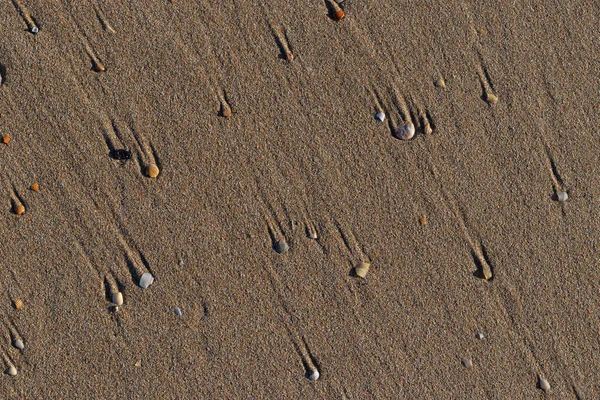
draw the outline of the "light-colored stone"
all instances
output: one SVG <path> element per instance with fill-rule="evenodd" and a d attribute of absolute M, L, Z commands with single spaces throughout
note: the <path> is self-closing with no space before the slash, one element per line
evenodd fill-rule
<path fill-rule="evenodd" d="M 319 370 L 315 369 L 314 370 L 313 369 L 308 377 L 309 380 L 314 381 L 318 380 L 320 376 Z"/>
<path fill-rule="evenodd" d="M 16 368 L 17 367 L 11 366 L 8 370 L 8 374 L 11 376 L 16 376 L 18 372 Z"/>
<path fill-rule="evenodd" d="M 157 165 L 153 164 L 151 164 L 147 166 L 146 171 L 147 176 L 151 178 L 155 178 L 159 175 L 160 171 Z"/>
<path fill-rule="evenodd" d="M 463 365 L 467 368 L 471 368 L 473 365 L 472 360 L 470 359 L 464 359 L 461 361 Z"/>
<path fill-rule="evenodd" d="M 14 341 L 14 345 L 17 349 L 22 350 L 23 350 L 25 346 L 24 347 L 24 342 L 20 339 L 15 339 Z"/>
<path fill-rule="evenodd" d="M 566 192 L 560 191 L 556 193 L 558 194 L 557 195 L 558 201 L 563 202 L 567 201 L 568 199 L 568 193 Z"/>
<path fill-rule="evenodd" d="M 551 387 L 548 381 L 540 376 L 539 379 L 539 384 L 540 388 L 546 392 L 550 390 L 551 388 Z"/>
<path fill-rule="evenodd" d="M 118 306 L 122 306 L 123 304 L 123 294 L 120 292 L 116 292 L 118 293 L 113 293 L 112 298 L 112 302 Z"/>
<path fill-rule="evenodd" d="M 413 123 L 409 122 L 399 127 L 395 132 L 395 137 L 402 140 L 408 140 L 412 139 L 415 133 L 415 128 Z"/>
<path fill-rule="evenodd" d="M 141 287 L 145 289 L 152 285 L 154 281 L 154 277 L 149 273 L 144 273 L 141 278 L 139 283 Z"/>

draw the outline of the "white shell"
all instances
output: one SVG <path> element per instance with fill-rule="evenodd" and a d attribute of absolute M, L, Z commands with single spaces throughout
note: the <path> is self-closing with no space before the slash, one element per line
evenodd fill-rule
<path fill-rule="evenodd" d="M 409 140 L 413 137 L 415 133 L 415 129 L 414 125 L 410 122 L 401 126 L 396 130 L 395 135 L 398 139 L 405 140 Z"/>
<path fill-rule="evenodd" d="M 154 277 L 149 273 L 144 273 L 141 278 L 139 283 L 141 287 L 145 289 L 152 285 L 154 281 Z"/>
<path fill-rule="evenodd" d="M 385 113 L 383 112 L 379 112 L 376 114 L 376 118 L 382 122 L 385 120 Z"/>
<path fill-rule="evenodd" d="M 558 201 L 562 202 L 566 202 L 564 201 L 568 200 L 568 194 L 565 192 L 559 191 L 561 192 L 557 192 L 557 195 Z"/>
<path fill-rule="evenodd" d="M 11 366 L 8 370 L 8 374 L 11 376 L 16 376 L 17 374 L 17 369 L 13 366 Z"/>
<path fill-rule="evenodd" d="M 548 381 L 547 380 L 540 377 L 539 380 L 539 385 L 541 389 L 545 391 L 549 391 L 551 387 Z"/>
<path fill-rule="evenodd" d="M 123 296 L 121 292 L 117 292 L 112 295 L 112 302 L 118 306 L 122 306 L 123 304 Z"/>
<path fill-rule="evenodd" d="M 320 376 L 319 370 L 315 369 L 311 371 L 311 373 L 308 377 L 309 380 L 314 381 L 318 380 Z"/>
<path fill-rule="evenodd" d="M 484 338 L 484 334 L 482 333 L 478 333 L 477 335 L 478 339 L 483 340 Z"/>
<path fill-rule="evenodd" d="M 17 339 L 14 341 L 14 345 L 17 349 L 22 350 L 23 350 L 25 346 L 23 341 L 19 339 Z"/>

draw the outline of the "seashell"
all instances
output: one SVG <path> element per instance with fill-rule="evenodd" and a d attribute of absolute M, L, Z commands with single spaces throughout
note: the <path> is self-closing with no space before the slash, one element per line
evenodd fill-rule
<path fill-rule="evenodd" d="M 39 184 L 36 182 L 35 182 L 31 185 L 30 189 L 35 192 L 39 192 Z"/>
<path fill-rule="evenodd" d="M 25 211 L 25 207 L 22 205 L 17 205 L 14 210 L 17 215 L 22 215 Z"/>
<path fill-rule="evenodd" d="M 433 129 L 432 129 L 430 124 L 428 120 L 426 120 L 424 124 L 424 133 L 427 135 L 429 135 L 433 133 Z"/>
<path fill-rule="evenodd" d="M 419 219 L 419 221 L 421 225 L 425 225 L 427 224 L 427 220 L 425 216 L 421 216 Z"/>
<path fill-rule="evenodd" d="M 370 267 L 370 263 L 362 262 L 357 266 L 355 268 L 355 272 L 358 277 L 365 278 L 368 272 Z"/>
<path fill-rule="evenodd" d="M 434 85 L 439 88 L 446 88 L 446 85 L 444 79 L 440 77 L 440 78 L 435 81 Z"/>
<path fill-rule="evenodd" d="M 8 374 L 11 376 L 16 376 L 18 372 L 17 373 L 17 369 L 13 366 L 11 366 L 8 370 Z"/>
<path fill-rule="evenodd" d="M 498 101 L 498 97 L 492 93 L 486 92 L 486 101 L 491 104 L 496 104 Z"/>
<path fill-rule="evenodd" d="M 340 10 L 335 11 L 334 16 L 334 20 L 337 21 L 341 21 L 345 16 L 345 15 L 344 11 L 340 9 Z"/>
<path fill-rule="evenodd" d="M 175 314 L 179 316 L 182 314 L 182 310 L 178 307 L 177 306 L 174 310 Z"/>
<path fill-rule="evenodd" d="M 319 237 L 318 236 L 316 231 L 311 231 L 308 233 L 308 237 L 311 239 L 315 240 Z"/>
<path fill-rule="evenodd" d="M 539 379 L 539 384 L 540 388 L 546 392 L 550 390 L 551 388 L 551 387 L 548 381 L 540 376 Z"/>
<path fill-rule="evenodd" d="M 230 107 L 225 103 L 223 103 L 221 107 L 221 113 L 223 117 L 228 118 L 232 116 L 232 111 Z"/>
<path fill-rule="evenodd" d="M 376 114 L 376 118 L 382 122 L 385 120 L 385 113 L 383 112 L 379 112 Z"/>
<path fill-rule="evenodd" d="M 2 137 L 2 143 L 6 144 L 10 144 L 9 143 L 11 139 L 9 135 L 8 134 L 4 134 Z"/>
<path fill-rule="evenodd" d="M 154 281 L 154 277 L 150 273 L 146 272 L 148 273 L 144 273 L 141 278 L 139 284 L 141 287 L 145 289 L 152 285 Z"/>
<path fill-rule="evenodd" d="M 415 133 L 415 129 L 414 125 L 410 122 L 399 127 L 395 132 L 394 136 L 399 139 L 404 140 L 409 140 L 413 137 Z"/>
<path fill-rule="evenodd" d="M 478 333 L 477 336 L 478 339 L 483 340 L 484 338 L 484 334 L 482 333 Z"/>
<path fill-rule="evenodd" d="M 159 175 L 160 171 L 158 167 L 154 164 L 151 164 L 147 166 L 146 171 L 147 176 L 152 177 L 150 178 L 155 178 Z"/>
<path fill-rule="evenodd" d="M 286 252 L 289 250 L 289 246 L 286 242 L 285 239 L 282 238 L 276 242 L 274 248 L 277 253 L 281 254 Z"/>
<path fill-rule="evenodd" d="M 308 379 L 311 381 L 315 381 L 319 379 L 320 375 L 319 371 L 317 369 L 313 369 L 310 374 L 309 376 L 308 374 Z"/>
<path fill-rule="evenodd" d="M 113 293 L 112 298 L 112 302 L 118 306 L 122 306 L 124 301 L 123 298 L 123 294 L 120 292 L 116 292 L 118 293 Z"/>
<path fill-rule="evenodd" d="M 470 359 L 465 359 L 461 360 L 462 363 L 465 367 L 470 368 L 473 366 L 472 360 Z"/>
<path fill-rule="evenodd" d="M 22 308 L 23 306 L 23 301 L 19 299 L 15 301 L 14 304 L 15 309 L 17 309 L 17 310 Z"/>
<path fill-rule="evenodd" d="M 24 343 L 21 339 L 18 339 L 14 340 L 14 345 L 17 349 L 22 350 L 23 350 L 25 346 L 24 347 Z"/>
<path fill-rule="evenodd" d="M 557 197 L 558 201 L 563 202 L 567 201 L 568 199 L 568 194 L 565 192 L 559 191 L 561 192 L 557 192 Z"/>

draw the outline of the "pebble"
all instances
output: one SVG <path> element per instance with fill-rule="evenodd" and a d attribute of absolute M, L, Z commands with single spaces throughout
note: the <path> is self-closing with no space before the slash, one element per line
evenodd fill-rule
<path fill-rule="evenodd" d="M 472 361 L 471 359 L 464 359 L 461 361 L 464 366 L 468 368 L 471 368 L 473 366 Z"/>
<path fill-rule="evenodd" d="M 22 350 L 23 350 L 25 346 L 23 341 L 19 339 L 15 339 L 14 341 L 14 345 L 17 349 Z"/>
<path fill-rule="evenodd" d="M 409 122 L 409 123 L 403 125 L 398 128 L 395 132 L 395 136 L 399 139 L 403 140 L 407 140 L 412 139 L 415 133 L 415 128 L 413 124 L 414 123 Z"/>
<path fill-rule="evenodd" d="M 33 34 L 37 34 L 39 32 L 39 28 L 34 26 L 31 30 L 31 31 Z"/>
<path fill-rule="evenodd" d="M 376 118 L 382 122 L 385 120 L 385 113 L 383 112 L 379 112 L 376 114 Z"/>
<path fill-rule="evenodd" d="M 421 225 L 425 225 L 427 224 L 427 220 L 425 216 L 421 216 L 419 219 L 419 221 Z"/>
<path fill-rule="evenodd" d="M 11 376 L 16 376 L 17 374 L 17 369 L 13 366 L 11 366 L 8 370 L 8 374 Z"/>
<path fill-rule="evenodd" d="M 22 205 L 17 205 L 14 210 L 17 215 L 22 215 L 25 211 L 25 207 Z"/>
<path fill-rule="evenodd" d="M 23 306 L 23 301 L 19 299 L 15 301 L 14 304 L 15 309 L 17 309 L 17 310 L 22 308 Z"/>
<path fill-rule="evenodd" d="M 446 88 L 446 86 L 445 82 L 443 78 L 440 78 L 436 80 L 434 84 L 435 84 L 436 87 L 442 88 Z"/>
<path fill-rule="evenodd" d="M 141 287 L 145 289 L 152 285 L 154 281 L 154 277 L 149 273 L 144 273 L 141 278 L 139 283 Z"/>
<path fill-rule="evenodd" d="M 368 272 L 370 267 L 370 263 L 362 262 L 357 266 L 355 268 L 355 272 L 358 277 L 365 278 Z"/>
<path fill-rule="evenodd" d="M 31 185 L 30 189 L 35 192 L 39 192 L 39 184 L 36 182 L 35 182 Z"/>
<path fill-rule="evenodd" d="M 120 292 L 116 292 L 118 293 L 113 293 L 112 298 L 112 302 L 118 306 L 122 306 L 123 304 L 123 294 Z"/>
<path fill-rule="evenodd" d="M 345 15 L 344 11 L 340 9 L 340 10 L 335 11 L 334 16 L 335 21 L 341 21 L 345 16 Z"/>
<path fill-rule="evenodd" d="M 275 249 L 277 253 L 281 254 L 286 252 L 289 250 L 289 246 L 286 242 L 285 239 L 279 239 L 275 244 Z"/>
<path fill-rule="evenodd" d="M 311 239 L 315 240 L 319 237 L 318 236 L 316 231 L 311 231 L 308 233 L 308 237 Z"/>
<path fill-rule="evenodd" d="M 561 192 L 557 192 L 557 195 L 558 201 L 562 202 L 566 202 L 564 201 L 568 200 L 568 194 L 565 192 L 559 191 Z"/>
<path fill-rule="evenodd" d="M 541 378 L 541 375 L 539 378 L 539 384 L 540 388 L 546 392 L 550 390 L 551 388 L 550 384 L 549 383 L 546 379 Z"/>
<path fill-rule="evenodd" d="M 486 92 L 486 101 L 491 104 L 495 104 L 498 102 L 498 98 L 497 96 L 493 94 L 488 92 L 487 94 Z"/>
<path fill-rule="evenodd" d="M 160 171 L 158 167 L 154 164 L 151 164 L 147 166 L 146 171 L 147 176 L 151 177 L 152 178 L 156 178 L 159 174 Z"/>
<path fill-rule="evenodd" d="M 11 139 L 9 135 L 8 134 L 4 134 L 2 137 L 2 142 L 5 144 L 9 144 L 9 143 Z"/>
<path fill-rule="evenodd" d="M 226 104 L 222 104 L 221 112 L 223 117 L 228 118 L 230 118 L 232 115 L 232 111 L 230 107 Z"/>
<path fill-rule="evenodd" d="M 179 316 L 182 315 L 182 310 L 178 307 L 177 306 L 174 310 L 175 314 Z"/>
<path fill-rule="evenodd" d="M 484 334 L 482 333 L 478 333 L 477 336 L 478 339 L 483 340 L 484 338 Z"/>
<path fill-rule="evenodd" d="M 315 381 L 319 379 L 320 375 L 319 371 L 316 369 L 315 369 L 311 371 L 311 373 L 308 377 L 309 380 L 311 381 Z"/>

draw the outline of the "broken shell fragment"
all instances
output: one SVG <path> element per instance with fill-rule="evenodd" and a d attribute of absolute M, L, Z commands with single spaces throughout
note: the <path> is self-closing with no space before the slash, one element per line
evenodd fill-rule
<path fill-rule="evenodd" d="M 439 88 L 446 88 L 446 85 L 444 79 L 440 77 L 440 78 L 435 81 L 435 86 Z"/>
<path fill-rule="evenodd" d="M 144 273 L 141 278 L 139 283 L 141 287 L 145 289 L 152 285 L 154 281 L 154 277 L 149 273 Z"/>
<path fill-rule="evenodd" d="M 39 192 L 39 184 L 36 182 L 35 182 L 31 185 L 30 189 L 35 192 Z"/>
<path fill-rule="evenodd" d="M 17 205 L 14 210 L 17 215 L 22 215 L 25 211 L 25 207 L 22 205 Z"/>
<path fill-rule="evenodd" d="M 376 114 L 376 118 L 380 121 L 383 122 L 385 119 L 385 113 L 383 112 L 379 112 Z"/>
<path fill-rule="evenodd" d="M 124 301 L 123 300 L 123 294 L 120 292 L 116 292 L 118 293 L 113 293 L 112 298 L 112 302 L 118 306 L 122 306 Z"/>
<path fill-rule="evenodd" d="M 399 127 L 395 132 L 394 136 L 399 139 L 404 140 L 409 140 L 414 136 L 415 132 L 415 128 L 413 124 L 414 123 L 409 122 Z"/>
<path fill-rule="evenodd" d="M 498 97 L 492 93 L 486 92 L 486 101 L 491 104 L 496 104 L 498 101 Z"/>
<path fill-rule="evenodd" d="M 365 278 L 368 272 L 370 267 L 370 263 L 362 262 L 357 266 L 355 268 L 355 272 L 358 277 Z"/>

